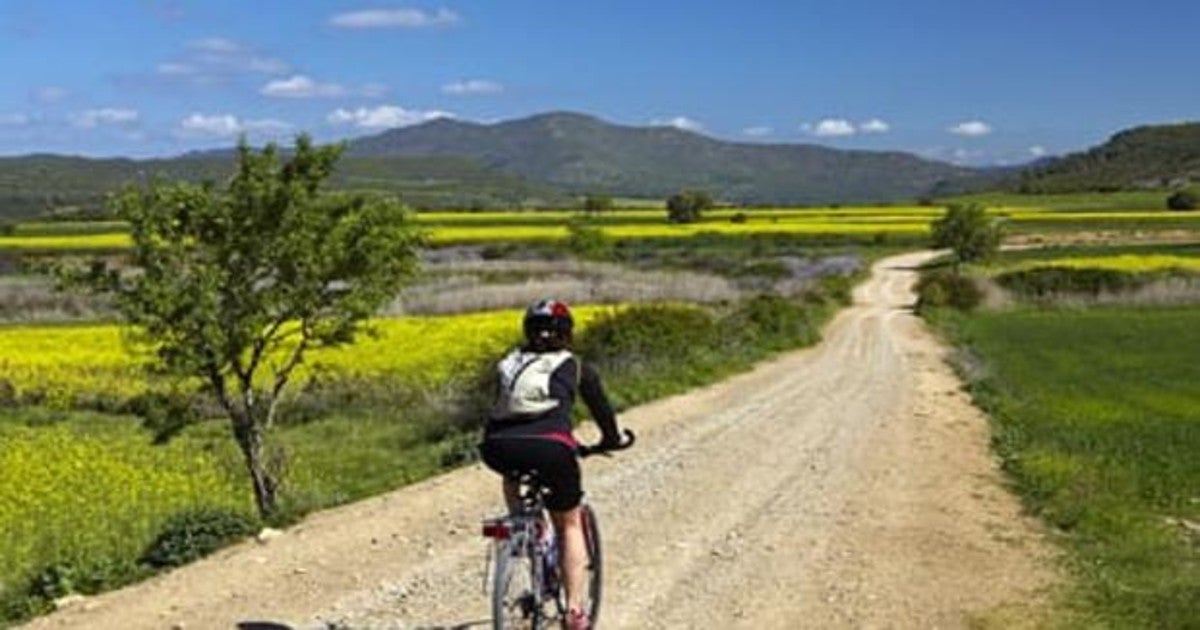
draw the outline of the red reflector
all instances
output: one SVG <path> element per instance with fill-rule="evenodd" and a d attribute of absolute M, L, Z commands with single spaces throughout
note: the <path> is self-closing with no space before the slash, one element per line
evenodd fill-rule
<path fill-rule="evenodd" d="M 502 540 L 508 539 L 510 535 L 510 531 L 507 525 L 503 523 L 483 523 L 482 534 L 485 537 Z"/>

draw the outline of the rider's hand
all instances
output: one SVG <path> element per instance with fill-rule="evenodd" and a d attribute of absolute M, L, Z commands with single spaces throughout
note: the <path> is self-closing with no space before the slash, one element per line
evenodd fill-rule
<path fill-rule="evenodd" d="M 619 447 L 622 443 L 619 434 L 608 434 L 603 436 L 599 444 L 600 449 L 609 449 Z"/>

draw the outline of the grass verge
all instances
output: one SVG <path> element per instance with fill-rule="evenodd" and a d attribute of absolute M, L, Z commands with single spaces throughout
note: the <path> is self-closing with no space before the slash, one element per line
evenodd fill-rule
<path fill-rule="evenodd" d="M 1200 389 L 1200 368 L 1195 351 L 1200 345 L 1200 308 L 1141 309 L 1117 308 L 1087 310 L 1018 310 L 965 315 L 940 309 L 925 316 L 960 348 L 960 365 L 977 403 L 991 415 L 995 424 L 995 445 L 1027 506 L 1064 535 L 1077 585 L 1069 603 L 1074 610 L 1071 623 L 1089 627 L 1140 628 L 1200 628 Z"/>

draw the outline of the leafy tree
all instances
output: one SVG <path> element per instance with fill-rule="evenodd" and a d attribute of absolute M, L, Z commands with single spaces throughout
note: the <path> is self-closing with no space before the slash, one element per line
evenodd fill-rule
<path fill-rule="evenodd" d="M 283 461 L 277 450 L 268 454 L 266 441 L 286 386 L 310 348 L 349 343 L 371 315 L 417 272 L 416 250 L 422 240 L 405 208 L 392 198 L 345 194 L 324 194 L 322 189 L 342 151 L 341 146 L 315 147 L 307 136 L 300 136 L 285 163 L 274 144 L 254 153 L 242 139 L 238 149 L 235 175 L 220 191 L 212 184 L 154 182 L 145 188 L 127 187 L 111 201 L 118 216 L 130 224 L 134 248 L 123 270 L 99 264 L 74 278 L 97 291 L 113 294 L 117 308 L 155 353 L 154 368 L 183 380 L 198 378 L 228 416 L 232 435 L 241 450 L 260 513 L 266 518 L 276 513 Z"/>
<path fill-rule="evenodd" d="M 984 207 L 976 203 L 950 204 L 942 218 L 935 220 L 932 224 L 932 243 L 934 247 L 952 249 L 956 272 L 961 264 L 990 258 L 998 250 L 1003 234 L 1001 226 L 999 222 L 987 216 Z"/>
<path fill-rule="evenodd" d="M 1167 202 L 1167 207 L 1172 210 L 1188 211 L 1200 208 L 1200 188 L 1190 188 L 1177 191 L 1168 197 Z"/>
<path fill-rule="evenodd" d="M 613 200 L 610 196 L 602 195 L 589 195 L 584 199 L 583 206 L 584 211 L 589 214 L 593 214 L 610 211 L 613 206 Z"/>
<path fill-rule="evenodd" d="M 673 223 L 690 223 L 699 220 L 703 211 L 713 207 L 713 200 L 710 194 L 703 191 L 685 190 L 669 197 L 666 203 L 668 214 L 668 220 Z"/>

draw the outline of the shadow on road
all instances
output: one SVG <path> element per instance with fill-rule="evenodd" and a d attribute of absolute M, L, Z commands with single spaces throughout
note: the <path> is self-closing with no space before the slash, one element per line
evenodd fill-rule
<path fill-rule="evenodd" d="M 452 625 L 419 626 L 416 630 L 470 630 L 471 628 L 489 626 L 493 623 L 491 619 L 484 619 L 482 620 L 470 621 Z"/>
<path fill-rule="evenodd" d="M 464 622 L 459 624 L 437 625 L 421 625 L 415 630 L 469 630 L 473 628 L 482 628 L 482 626 L 492 625 L 492 619 L 480 619 L 473 622 Z M 238 622 L 238 630 L 295 630 L 291 625 L 274 622 Z M 334 625 L 329 628 L 343 629 L 342 625 Z M 346 626 L 346 630 L 349 630 L 349 626 Z"/>
<path fill-rule="evenodd" d="M 415 630 L 471 630 L 472 628 L 483 627 L 491 625 L 491 619 L 485 619 L 481 620 L 469 621 L 456 624 L 421 626 Z M 292 626 L 276 622 L 264 621 L 244 621 L 236 624 L 237 630 L 296 630 Z M 338 629 L 342 626 L 336 626 Z"/>

